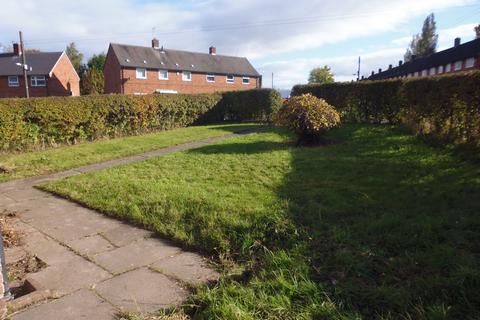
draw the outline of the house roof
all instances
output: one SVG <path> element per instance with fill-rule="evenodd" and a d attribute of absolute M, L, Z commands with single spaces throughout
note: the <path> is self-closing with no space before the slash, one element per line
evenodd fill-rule
<path fill-rule="evenodd" d="M 398 77 L 405 76 L 411 73 L 419 72 L 423 70 L 427 70 L 433 67 L 436 67 L 473 57 L 477 57 L 480 53 L 480 39 L 476 39 L 460 45 L 433 54 L 427 57 L 416 59 L 410 62 L 405 63 L 402 65 L 373 75 L 368 78 L 370 80 L 377 80 Z"/>
<path fill-rule="evenodd" d="M 213 55 L 205 53 L 201 53 L 167 49 L 162 50 L 149 47 L 115 44 L 110 44 L 111 47 L 122 67 L 138 67 L 179 71 L 189 71 L 194 72 L 244 76 L 259 77 L 260 75 L 250 63 L 247 58 L 221 55 Z"/>
<path fill-rule="evenodd" d="M 27 52 L 25 54 L 27 65 L 33 69 L 27 72 L 28 75 L 49 75 L 52 70 L 57 62 L 60 58 L 64 52 Z M 22 75 L 23 71 L 21 67 L 15 64 L 22 62 L 22 57 L 18 56 L 13 53 L 8 53 L 4 54 L 0 54 L 0 76 L 18 75 Z"/>

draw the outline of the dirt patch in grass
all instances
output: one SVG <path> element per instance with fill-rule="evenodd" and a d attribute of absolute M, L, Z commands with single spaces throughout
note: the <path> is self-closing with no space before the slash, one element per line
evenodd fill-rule
<path fill-rule="evenodd" d="M 14 219 L 16 218 L 16 214 L 5 210 L 0 214 L 0 229 L 2 233 L 3 239 L 3 243 L 5 248 L 9 248 L 22 245 L 23 243 L 23 233 L 18 231 L 14 229 L 13 224 Z"/>

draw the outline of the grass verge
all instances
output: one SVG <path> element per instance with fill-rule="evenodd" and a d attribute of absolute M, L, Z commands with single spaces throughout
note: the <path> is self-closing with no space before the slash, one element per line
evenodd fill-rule
<path fill-rule="evenodd" d="M 175 145 L 246 130 L 257 128 L 260 125 L 250 124 L 236 124 L 230 125 L 196 126 L 135 136 L 92 142 L 71 146 L 65 146 L 53 149 L 20 153 L 0 153 L 0 182 L 62 171 L 81 166 L 123 157 Z"/>
<path fill-rule="evenodd" d="M 190 299 L 194 307 L 188 312 L 197 319 L 480 319 L 480 255 L 480 167 L 461 160 L 446 150 L 427 146 L 421 141 L 399 129 L 391 126 L 345 125 L 328 136 L 337 144 L 314 148 L 294 148 L 287 133 L 278 129 L 226 141 L 217 144 L 94 173 L 77 176 L 47 184 L 44 188 L 110 214 L 147 226 L 168 237 L 244 264 L 246 270 L 242 277 L 224 277 L 215 288 L 202 288 Z"/>

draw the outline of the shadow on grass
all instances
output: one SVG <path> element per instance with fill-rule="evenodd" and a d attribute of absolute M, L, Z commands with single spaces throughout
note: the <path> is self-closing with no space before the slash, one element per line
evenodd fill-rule
<path fill-rule="evenodd" d="M 238 123 L 233 123 L 229 124 L 229 123 L 218 124 L 210 127 L 211 130 L 222 130 L 226 132 L 233 133 L 239 133 L 251 131 L 263 130 L 268 127 L 268 125 L 261 123 L 247 123 L 243 124 L 236 122 Z"/>
<path fill-rule="evenodd" d="M 444 150 L 430 147 L 401 129 L 387 126 L 347 125 L 331 133 L 330 138 L 341 143 L 326 147 L 310 148 L 293 148 L 287 144 L 278 142 L 232 143 L 205 147 L 192 151 L 197 153 L 254 154 L 290 148 L 292 153 L 292 167 L 277 193 L 289 203 L 289 216 L 298 229 L 304 230 L 306 247 L 303 253 L 310 267 L 310 277 L 339 305 L 343 305 L 348 310 L 359 313 L 367 319 L 384 317 L 388 319 L 406 318 L 423 319 L 480 319 L 480 257 L 480 167 L 463 161 Z"/>

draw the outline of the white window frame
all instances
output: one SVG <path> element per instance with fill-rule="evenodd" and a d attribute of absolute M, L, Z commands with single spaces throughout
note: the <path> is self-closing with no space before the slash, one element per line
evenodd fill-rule
<path fill-rule="evenodd" d="M 145 68 L 136 68 L 136 79 L 146 80 L 148 76 L 147 73 L 147 69 Z M 144 71 L 144 75 L 142 75 L 142 70 Z"/>
<path fill-rule="evenodd" d="M 158 76 L 159 80 L 169 80 L 169 74 L 168 70 L 160 69 L 158 72 Z M 163 75 L 166 75 L 166 77 L 163 77 Z"/>
<path fill-rule="evenodd" d="M 188 82 L 192 81 L 192 73 L 189 71 L 183 71 L 182 74 L 182 81 L 188 81 Z"/>
<path fill-rule="evenodd" d="M 46 76 L 44 75 L 34 75 L 30 77 L 30 82 L 32 87 L 46 87 Z"/>
<path fill-rule="evenodd" d="M 11 87 L 19 87 L 20 85 L 19 80 L 19 76 L 8 76 L 8 86 Z M 16 79 L 16 81 L 12 81 L 12 79 Z"/>
<path fill-rule="evenodd" d="M 423 71 L 422 69 L 421 76 L 423 77 L 428 76 L 428 71 L 429 70 L 425 69 Z"/>
<path fill-rule="evenodd" d="M 419 72 L 417 71 L 415 72 L 414 73 L 414 77 L 418 77 L 419 76 Z"/>
<path fill-rule="evenodd" d="M 461 61 L 456 61 L 454 65 L 454 70 L 457 71 L 463 70 L 462 69 L 463 65 L 463 61 L 459 60 Z"/>
<path fill-rule="evenodd" d="M 444 66 L 442 65 L 438 67 L 437 70 L 437 74 L 443 74 L 444 72 Z"/>
<path fill-rule="evenodd" d="M 465 60 L 465 68 L 473 68 L 475 65 L 475 59 L 476 58 L 472 57 Z"/>
<path fill-rule="evenodd" d="M 434 67 L 432 67 L 431 69 L 430 67 L 429 74 L 429 75 L 433 76 L 431 75 L 436 75 L 436 73 L 437 69 Z"/>
<path fill-rule="evenodd" d="M 446 73 L 451 72 L 452 68 L 451 64 L 450 63 L 445 66 L 445 71 Z"/>
<path fill-rule="evenodd" d="M 233 75 L 227 75 L 226 78 L 226 83 L 229 84 L 234 84 L 235 82 L 235 76 Z"/>
<path fill-rule="evenodd" d="M 210 83 L 214 83 L 215 81 L 215 75 L 211 74 L 207 74 L 206 77 L 206 81 Z M 209 78 L 213 78 L 213 80 L 209 80 Z"/>
<path fill-rule="evenodd" d="M 242 80 L 242 84 L 245 85 L 249 85 L 250 83 L 250 77 L 243 77 Z M 246 79 L 246 83 L 245 81 Z"/>

